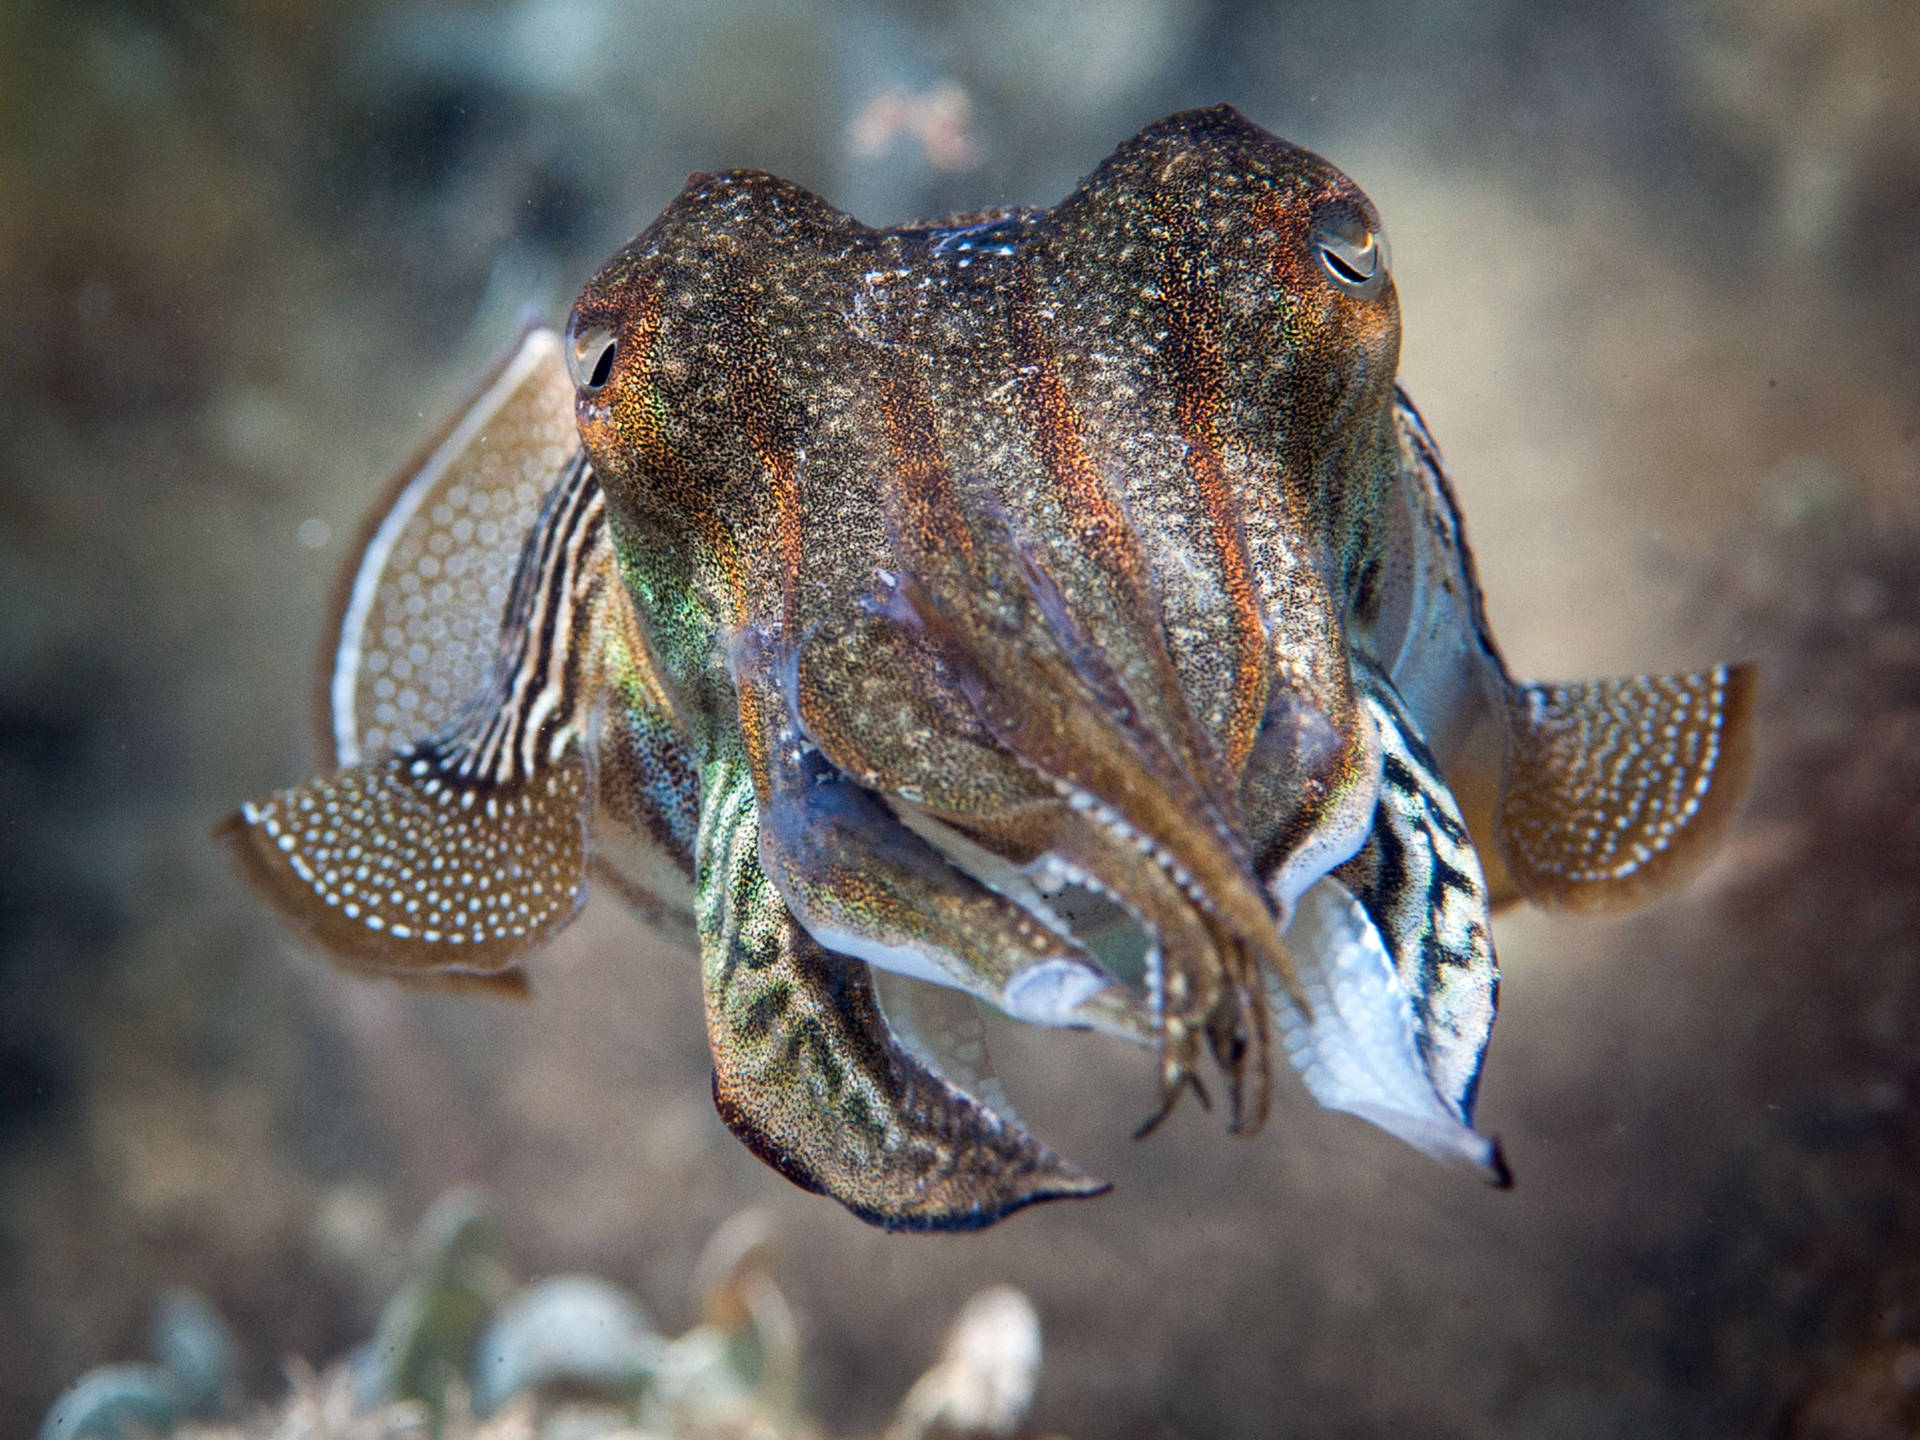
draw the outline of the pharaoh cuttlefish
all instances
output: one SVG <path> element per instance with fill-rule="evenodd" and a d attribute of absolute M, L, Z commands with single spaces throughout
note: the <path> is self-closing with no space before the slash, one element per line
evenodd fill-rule
<path fill-rule="evenodd" d="M 1059 206 L 874 230 L 768 173 L 702 175 L 585 287 L 562 336 L 535 330 L 389 497 L 345 581 L 325 695 L 335 773 L 243 808 L 221 831 L 266 897 L 346 966 L 377 975 L 518 990 L 523 959 L 574 917 L 594 874 L 656 922 L 697 934 L 718 1111 L 744 1143 L 790 1178 L 889 1228 L 978 1227 L 1031 1202 L 1106 1188 L 1030 1136 L 977 1080 L 978 999 L 1037 1025 L 1092 1027 L 1157 1049 L 1162 1115 L 1212 1055 L 1235 1131 L 1263 1122 L 1275 1043 L 1318 1099 L 1503 1183 L 1505 1163 L 1470 1119 L 1498 988 L 1489 909 L 1508 898 L 1592 910 L 1643 902 L 1706 857 L 1739 802 L 1749 761 L 1753 675 L 1745 668 L 1552 686 L 1511 680 L 1488 630 L 1460 517 L 1435 444 L 1395 379 L 1400 329 L 1386 246 L 1373 203 L 1338 170 L 1222 108 L 1170 117 L 1125 144 Z"/>

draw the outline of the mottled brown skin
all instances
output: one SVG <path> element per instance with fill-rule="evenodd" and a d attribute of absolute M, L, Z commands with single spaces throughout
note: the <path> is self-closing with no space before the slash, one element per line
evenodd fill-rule
<path fill-rule="evenodd" d="M 570 331 L 608 331 L 618 346 L 603 387 L 579 402 L 580 432 L 606 491 L 629 567 L 678 578 L 701 623 L 678 653 L 663 645 L 669 679 L 718 740 L 737 727 L 763 805 L 772 798 L 766 730 L 745 697 L 777 690 L 831 766 L 1018 862 L 1050 852 L 1100 880 L 1154 921 L 1169 952 L 1165 1004 L 1169 1086 L 1181 1082 L 1202 1028 L 1222 1053 L 1265 1052 L 1257 963 L 1287 967 L 1262 881 L 1361 786 L 1366 760 L 1345 658 L 1344 597 L 1397 461 L 1389 407 L 1400 332 L 1392 284 L 1361 301 L 1331 282 L 1310 238 L 1331 217 L 1377 232 L 1372 203 L 1336 169 L 1222 109 L 1172 118 L 1128 143 L 1053 212 L 1012 212 L 957 228 L 868 229 L 790 183 L 756 173 L 701 178 L 586 288 Z M 1071 798 L 1095 797 L 1197 880 L 1204 906 Z M 760 637 L 743 664 L 739 636 Z"/>
<path fill-rule="evenodd" d="M 973 230 L 869 230 L 788 181 L 752 172 L 700 178 L 581 295 L 571 328 L 605 327 L 621 340 L 605 387 L 579 404 L 581 432 L 632 553 L 662 552 L 670 569 L 688 569 L 714 630 L 777 630 L 801 657 L 801 714 L 843 749 L 842 769 L 882 789 L 913 789 L 945 813 L 983 814 L 1041 789 L 980 737 L 969 707 L 914 634 L 872 607 L 898 554 L 887 498 L 942 470 L 978 526 L 1005 526 L 1041 558 L 1164 734 L 1185 731 L 1229 784 L 1245 769 L 1276 677 L 1341 724 L 1352 709 L 1339 612 L 1371 523 L 1397 467 L 1389 406 L 1400 331 L 1391 283 L 1370 302 L 1340 293 L 1313 256 L 1306 232 L 1323 212 L 1351 213 L 1377 231 L 1372 204 L 1336 169 L 1219 109 L 1165 121 L 1127 144 L 1054 212 L 1014 212 Z M 902 734 L 886 704 L 908 695 L 931 735 Z M 1260 816 L 1257 843 L 1267 853 L 1303 818 Z M 875 664 L 874 646 L 889 649 L 909 674 L 903 685 Z M 695 688 L 712 679 L 703 663 L 677 682 Z M 954 731 L 975 743 L 956 764 Z"/>

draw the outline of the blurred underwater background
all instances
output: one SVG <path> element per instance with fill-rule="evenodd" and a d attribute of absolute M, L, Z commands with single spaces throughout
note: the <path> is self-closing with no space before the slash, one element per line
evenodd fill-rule
<path fill-rule="evenodd" d="M 1017 1286 L 1046 1340 L 1026 1433 L 1084 1436 L 1897 1437 L 1920 1435 L 1920 21 L 1911 0 L 1363 0 L 1336 8 L 1293 0 L 12 0 L 0 9 L 0 1300 L 0 1432 L 28 1434 L 83 1371 L 144 1355 L 154 1302 L 185 1285 L 237 1336 L 230 1392 L 273 1401 L 375 1333 L 419 1274 L 415 1228 L 452 1186 L 482 1185 L 514 1274 L 595 1276 L 662 1337 L 696 1333 L 715 1294 L 709 1238 L 749 1205 L 777 1244 L 798 1372 L 788 1401 L 833 1433 L 883 1433 L 976 1291 Z M 997 1026 L 999 1073 L 1033 1131 L 1118 1187 L 1096 1203 L 1046 1206 L 976 1236 L 888 1237 L 790 1186 L 735 1143 L 713 1112 L 694 962 L 602 896 L 534 967 L 528 1004 L 413 994 L 336 974 L 285 935 L 206 838 L 228 809 L 313 770 L 313 672 L 326 596 L 367 505 L 532 312 L 558 324 L 582 281 L 700 170 L 770 168 L 874 224 L 1060 198 L 1119 141 L 1170 110 L 1223 101 L 1346 169 L 1386 216 L 1404 319 L 1402 373 L 1453 467 L 1498 632 L 1517 673 L 1551 679 L 1760 661 L 1762 747 L 1753 797 L 1721 860 L 1682 894 L 1625 921 L 1509 913 L 1496 926 L 1505 980 L 1478 1118 L 1504 1141 L 1518 1187 L 1492 1193 L 1282 1085 L 1266 1132 L 1243 1142 L 1191 1105 L 1144 1143 L 1127 1139 L 1154 1096 L 1151 1059 L 1088 1036 Z"/>

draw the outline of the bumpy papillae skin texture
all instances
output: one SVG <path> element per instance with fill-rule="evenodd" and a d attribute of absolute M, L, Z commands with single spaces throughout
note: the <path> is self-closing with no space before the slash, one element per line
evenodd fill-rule
<path fill-rule="evenodd" d="M 720 1115 L 769 1164 L 876 1223 L 908 1229 L 980 1226 L 1032 1201 L 1105 1189 L 901 1044 L 868 967 L 929 979 L 1037 1023 L 1091 1026 L 1159 1049 L 1164 1114 L 1209 1052 L 1226 1080 L 1232 1129 L 1259 1128 L 1276 1032 L 1317 1097 L 1500 1180 L 1505 1166 L 1470 1121 L 1497 988 L 1488 909 L 1517 894 L 1576 909 L 1642 902 L 1702 859 L 1738 804 L 1750 751 L 1748 671 L 1546 687 L 1511 682 L 1488 632 L 1461 521 L 1436 448 L 1395 380 L 1400 320 L 1374 207 L 1340 171 L 1222 109 L 1171 117 L 1127 143 L 1060 206 L 877 231 L 765 173 L 701 176 L 585 288 L 562 342 L 536 331 L 403 484 L 345 588 L 327 679 L 332 742 L 357 768 L 245 808 L 223 831 L 270 899 L 347 965 L 409 979 L 514 986 L 521 958 L 568 919 L 596 873 L 655 921 L 697 933 Z M 1152 941 L 1143 986 L 1122 985 L 1045 899 L 1065 883 L 1095 894 Z M 468 636 L 477 581 L 518 551 L 496 653 L 482 667 Z M 353 751 L 405 712 L 449 717 L 391 757 Z M 1312 890 L 1312 946 L 1290 954 L 1283 930 Z M 555 447 L 555 417 L 572 409 L 581 448 Z"/>

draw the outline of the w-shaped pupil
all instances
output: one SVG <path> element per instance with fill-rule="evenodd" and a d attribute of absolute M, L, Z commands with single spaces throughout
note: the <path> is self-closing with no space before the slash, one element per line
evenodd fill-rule
<path fill-rule="evenodd" d="M 617 348 L 617 342 L 609 338 L 595 363 L 588 384 L 589 388 L 598 389 L 605 385 L 610 374 Z"/>
<path fill-rule="evenodd" d="M 1321 253 L 1324 261 L 1337 277 L 1355 285 L 1363 283 L 1369 276 L 1362 273 L 1347 262 L 1341 255 L 1329 248 L 1322 248 Z"/>
<path fill-rule="evenodd" d="M 591 393 L 603 388 L 609 379 L 617 353 L 617 338 L 605 327 L 595 326 L 571 335 L 566 350 L 566 360 L 570 378 L 581 391 Z"/>

